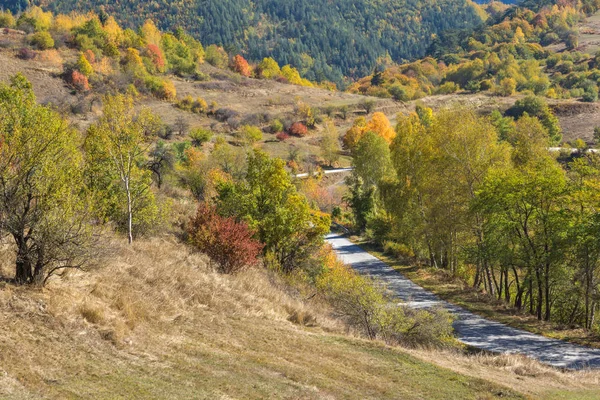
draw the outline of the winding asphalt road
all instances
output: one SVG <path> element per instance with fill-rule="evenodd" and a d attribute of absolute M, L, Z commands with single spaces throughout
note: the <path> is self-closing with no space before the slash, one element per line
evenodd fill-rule
<path fill-rule="evenodd" d="M 457 316 L 454 326 L 458 339 L 462 342 L 473 347 L 497 353 L 520 353 L 556 367 L 573 369 L 592 368 L 600 368 L 600 349 L 594 349 L 568 343 L 558 340 L 548 338 L 485 319 L 462 308 L 444 301 L 417 285 L 389 266 L 339 234 L 330 234 L 326 238 L 342 261 L 360 273 L 365 274 L 380 280 L 408 306 L 420 308 L 444 307 Z"/>

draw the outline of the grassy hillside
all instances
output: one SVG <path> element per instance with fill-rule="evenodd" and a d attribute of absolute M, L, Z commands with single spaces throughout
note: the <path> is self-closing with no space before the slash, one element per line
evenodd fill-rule
<path fill-rule="evenodd" d="M 315 299 L 304 300 L 286 291 L 279 280 L 263 271 L 250 271 L 234 277 L 217 274 L 208 267 L 206 258 L 167 238 L 137 242 L 132 248 L 111 241 L 112 250 L 92 271 L 65 274 L 42 290 L 32 291 L 0 282 L 0 397 L 13 399 L 52 398 L 301 398 L 362 399 L 366 398 L 441 399 L 455 398 L 466 399 L 571 398 L 569 393 L 579 393 L 577 398 L 590 398 L 598 388 L 595 374 L 583 373 L 561 373 L 518 358 L 481 356 L 468 357 L 457 354 L 401 350 L 346 335 L 340 323 L 330 318 L 327 309 Z M 11 260 L 3 260 L 0 273 L 9 272 Z M 304 315 L 305 325 L 298 323 L 298 315 Z"/>

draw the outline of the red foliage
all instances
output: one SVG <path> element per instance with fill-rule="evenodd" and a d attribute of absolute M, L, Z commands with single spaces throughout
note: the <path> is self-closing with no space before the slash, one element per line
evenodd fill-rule
<path fill-rule="evenodd" d="M 95 63 L 96 59 L 95 54 L 89 49 L 85 51 L 84 55 L 88 62 L 91 64 Z"/>
<path fill-rule="evenodd" d="M 253 238 L 254 232 L 243 222 L 236 222 L 234 218 L 226 218 L 219 215 L 214 207 L 202 202 L 198 208 L 196 216 L 189 222 L 188 231 L 192 243 L 219 265 L 221 273 L 234 273 L 258 263 L 258 257 L 263 247 L 261 243 Z"/>
<path fill-rule="evenodd" d="M 240 55 L 236 55 L 233 60 L 233 64 L 232 66 L 233 70 L 242 75 L 243 76 L 247 77 L 251 76 L 252 72 L 252 70 L 249 64 L 245 58 Z"/>
<path fill-rule="evenodd" d="M 302 137 L 306 136 L 308 132 L 308 129 L 303 123 L 299 122 L 295 122 L 289 129 L 289 133 L 297 136 Z"/>
<path fill-rule="evenodd" d="M 165 60 L 164 56 L 162 52 L 158 46 L 154 44 L 148 44 L 147 49 L 148 55 L 159 72 L 163 72 L 165 67 Z"/>
<path fill-rule="evenodd" d="M 291 136 L 284 132 L 279 132 L 281 133 L 276 134 L 276 139 L 283 142 L 284 141 L 290 138 L 290 137 Z"/>
<path fill-rule="evenodd" d="M 72 85 L 79 91 L 89 91 L 90 89 L 88 78 L 80 72 L 76 70 L 75 70 L 71 72 L 70 80 Z"/>

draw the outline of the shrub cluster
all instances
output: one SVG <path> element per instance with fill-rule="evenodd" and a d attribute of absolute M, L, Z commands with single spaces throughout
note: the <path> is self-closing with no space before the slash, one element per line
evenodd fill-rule
<path fill-rule="evenodd" d="M 453 340 L 452 317 L 448 311 L 442 309 L 428 310 L 418 310 L 401 306 L 394 306 L 398 299 L 392 299 L 378 283 L 370 278 L 359 275 L 349 268 L 335 260 L 334 256 L 328 256 L 329 264 L 326 269 L 317 279 L 317 287 L 321 293 L 333 307 L 337 316 L 345 320 L 347 324 L 371 339 L 381 339 L 390 344 L 437 346 L 443 346 L 451 344 Z"/>

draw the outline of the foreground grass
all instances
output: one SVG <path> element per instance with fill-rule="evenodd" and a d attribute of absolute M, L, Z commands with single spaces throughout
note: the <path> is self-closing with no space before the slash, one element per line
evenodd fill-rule
<path fill-rule="evenodd" d="M 136 242 L 131 248 L 115 242 L 114 252 L 102 267 L 87 273 L 68 274 L 54 281 L 44 290 L 33 290 L 0 283 L 0 399 L 138 399 L 192 399 L 277 399 L 545 399 L 596 398 L 600 390 L 599 374 L 562 372 L 544 367 L 530 360 L 491 356 L 467 356 L 456 351 L 408 350 L 354 337 L 336 320 L 329 317 L 330 311 L 317 297 L 305 302 L 276 278 L 261 270 L 249 271 L 237 276 L 224 276 L 211 271 L 204 257 L 169 239 Z M 0 273 L 10 271 L 10 260 L 0 259 Z M 290 322 L 304 319 L 309 326 Z M 308 318 L 290 318 L 301 314 Z"/>
<path fill-rule="evenodd" d="M 569 327 L 550 322 L 540 321 L 535 317 L 525 312 L 520 312 L 515 308 L 486 294 L 474 289 L 462 280 L 452 276 L 446 271 L 433 268 L 410 265 L 386 254 L 378 247 L 370 243 L 358 240 L 354 240 L 371 254 L 383 261 L 414 282 L 437 295 L 441 298 L 454 304 L 459 305 L 470 311 L 482 316 L 516 328 L 543 335 L 550 338 L 559 339 L 574 343 L 592 347 L 600 348 L 600 337 L 583 329 Z"/>
<path fill-rule="evenodd" d="M 420 359 L 402 350 L 347 335 L 339 322 L 330 319 L 325 305 L 304 303 L 288 293 L 284 285 L 262 270 L 250 271 L 237 276 L 224 276 L 211 271 L 204 257 L 173 241 L 155 239 L 128 247 L 115 243 L 116 249 L 104 266 L 88 273 L 67 274 L 40 291 L 0 283 L 0 398 L 17 399 L 42 398 L 78 399 L 155 398 L 227 398 L 260 399 L 268 398 L 337 399 L 467 399 L 524 398 L 518 391 L 488 380 L 459 373 Z M 312 315 L 310 327 L 289 322 L 291 314 Z M 0 262 L 0 273 L 10 271 L 10 259 Z"/>

